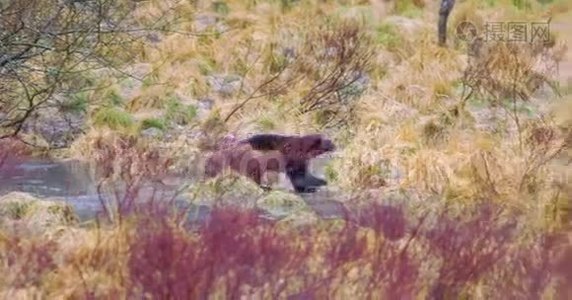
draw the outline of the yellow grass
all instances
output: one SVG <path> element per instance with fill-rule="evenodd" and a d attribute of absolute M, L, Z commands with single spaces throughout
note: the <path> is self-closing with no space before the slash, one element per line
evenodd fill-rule
<path fill-rule="evenodd" d="M 556 138 L 543 148 L 526 142 L 522 144 L 516 133 L 489 132 L 476 128 L 476 119 L 468 109 L 450 117 L 449 111 L 460 102 L 459 80 L 466 66 L 465 47 L 454 44 L 454 27 L 464 21 L 472 22 L 482 29 L 485 22 L 504 20 L 537 20 L 546 12 L 535 6 L 531 12 L 515 9 L 509 1 L 497 1 L 492 7 L 475 0 L 457 3 L 449 22 L 449 48 L 441 48 L 436 45 L 435 4 L 427 4 L 416 19 L 422 24 L 416 31 L 400 37 L 398 46 L 388 44 L 387 40 L 377 41 L 373 68 L 377 74 L 371 75 L 369 90 L 355 101 L 356 113 L 347 126 L 330 129 L 327 134 L 337 142 L 340 149 L 327 167 L 336 177 L 331 182 L 343 191 L 362 192 L 405 189 L 414 190 L 419 198 L 426 199 L 428 207 L 435 203 L 457 206 L 470 205 L 481 200 L 492 200 L 526 216 L 530 232 L 560 226 L 561 221 L 552 212 L 563 213 L 562 204 L 572 197 L 570 166 L 572 131 L 572 98 L 561 99 L 542 118 L 556 133 Z M 305 80 L 273 98 L 262 97 L 251 100 L 223 125 L 221 120 L 272 74 L 268 63 L 274 59 L 272 50 L 300 46 L 304 36 L 335 14 L 344 14 L 342 8 L 372 5 L 374 19 L 366 23 L 366 31 L 374 33 L 392 9 L 382 5 L 382 1 L 356 1 L 343 7 L 335 1 L 299 1 L 289 9 L 282 9 L 279 1 L 260 1 L 228 0 L 229 14 L 221 16 L 232 30 L 224 34 L 204 36 L 164 33 L 159 43 L 142 51 L 140 62 L 152 65 L 153 75 L 133 96 L 117 106 L 140 118 L 158 115 L 172 97 L 187 104 L 196 104 L 201 97 L 214 99 L 214 110 L 185 129 L 219 136 L 229 132 L 242 136 L 257 132 L 276 132 L 288 134 L 315 133 L 323 130 L 313 114 L 304 115 L 297 112 L 297 103 L 309 88 Z M 78 298 L 86 285 L 104 293 L 101 297 L 124 297 L 118 278 L 125 272 L 124 244 L 130 229 L 126 226 L 109 231 L 73 230 L 58 238 L 59 249 L 71 258 L 42 287 L 50 297 Z M 162 142 L 166 155 L 174 159 L 177 168 L 192 168 L 192 161 L 202 154 L 202 138 L 189 138 L 184 133 L 170 141 Z M 91 128 L 68 149 L 70 156 L 86 159 L 94 156 L 93 148 L 96 143 L 112 143 L 119 137 L 117 132 L 104 126 Z M 225 98 L 212 91 L 205 76 L 218 74 L 242 76 L 244 90 Z M 178 29 L 194 29 L 193 20 L 197 10 L 186 0 L 176 11 L 186 20 Z M 94 103 L 107 103 L 113 90 L 120 89 L 114 85 L 103 93 L 91 95 Z M 154 1 L 137 12 L 141 17 L 158 12 L 161 1 Z M 545 164 L 537 164 L 543 156 L 554 152 L 569 139 L 563 152 Z M 508 58 L 499 52 L 495 70 L 505 76 Z M 18 291 L 5 291 L 4 296 L 33 297 L 34 289 Z M 546 10 L 554 13 L 569 10 L 569 4 L 558 2 Z M 523 121 L 523 136 L 530 135 L 532 124 Z M 552 96 L 542 96 L 541 102 L 548 106 Z M 79 274 L 75 265 L 82 265 L 83 274 Z M 500 122 L 491 124 L 497 129 L 501 127 Z M 512 119 L 502 117 L 511 125 Z M 406 32 L 398 26 L 399 33 Z"/>

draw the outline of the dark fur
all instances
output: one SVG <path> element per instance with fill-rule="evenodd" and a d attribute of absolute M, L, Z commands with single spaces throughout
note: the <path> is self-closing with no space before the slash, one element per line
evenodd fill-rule
<path fill-rule="evenodd" d="M 259 134 L 241 141 L 231 142 L 232 139 L 227 138 L 223 146 L 218 149 L 207 161 L 205 172 L 208 177 L 214 177 L 227 167 L 250 178 L 260 185 L 262 174 L 266 171 L 285 172 L 290 180 L 296 192 L 313 192 L 319 186 L 327 185 L 326 181 L 316 177 L 308 172 L 308 160 L 327 152 L 335 151 L 335 147 L 332 141 L 318 134 L 301 136 L 291 136 L 272 134 Z"/>

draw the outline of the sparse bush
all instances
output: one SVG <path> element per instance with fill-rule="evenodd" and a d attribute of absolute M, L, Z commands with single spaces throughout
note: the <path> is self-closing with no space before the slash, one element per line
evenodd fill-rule
<path fill-rule="evenodd" d="M 351 119 L 353 111 L 355 96 L 359 97 L 365 88 L 367 82 L 363 82 L 371 68 L 371 58 L 373 54 L 372 40 L 360 24 L 355 21 L 341 21 L 319 27 L 308 36 L 300 54 L 296 67 L 298 71 L 311 81 L 305 80 L 309 87 L 300 101 L 299 112 L 304 113 L 317 112 L 325 117 L 321 124 L 328 126 L 335 126 Z M 348 94 L 347 90 L 357 88 L 356 94 Z"/>
<path fill-rule="evenodd" d="M 555 69 L 550 67 L 562 59 L 558 51 L 547 51 L 553 46 L 537 43 L 522 45 L 515 43 L 494 42 L 486 45 L 482 44 L 482 40 L 478 39 L 473 42 L 477 48 L 473 55 L 469 56 L 469 64 L 464 73 L 462 80 L 464 88 L 461 103 L 462 108 L 471 97 L 476 96 L 485 101 L 492 107 L 499 107 L 505 110 L 515 124 L 521 148 L 523 144 L 523 121 L 521 106 L 529 103 L 534 93 L 545 86 L 549 86 L 554 93 L 558 94 L 558 89 L 554 83 Z M 543 62 L 542 66 L 538 66 L 538 61 Z"/>
<path fill-rule="evenodd" d="M 111 221 L 121 223 L 125 217 L 147 205 L 164 207 L 155 201 L 157 197 L 153 191 L 148 195 L 143 190 L 150 185 L 153 186 L 167 176 L 173 163 L 173 159 L 163 156 L 164 152 L 157 145 L 141 140 L 134 136 L 123 133 L 107 133 L 109 134 L 92 137 L 84 146 L 89 149 L 88 157 L 97 179 L 97 187 L 104 217 Z"/>
<path fill-rule="evenodd" d="M 368 74 L 372 69 L 371 61 L 373 54 L 373 40 L 361 22 L 350 20 L 342 20 L 332 19 L 322 23 L 318 23 L 316 28 L 306 33 L 291 58 L 287 59 L 281 54 L 276 54 L 271 50 L 269 58 L 272 75 L 260 85 L 243 101 L 234 107 L 224 120 L 227 121 L 250 100 L 263 97 L 273 97 L 285 95 L 297 89 L 302 96 L 296 101 L 288 106 L 288 111 L 295 111 L 301 114 L 310 114 L 315 116 L 320 126 L 333 127 L 342 124 L 346 124 L 352 119 L 355 103 L 364 92 L 368 84 Z"/>

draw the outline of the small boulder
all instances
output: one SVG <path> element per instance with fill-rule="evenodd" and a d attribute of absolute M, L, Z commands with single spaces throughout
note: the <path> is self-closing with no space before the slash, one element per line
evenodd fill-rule
<path fill-rule="evenodd" d="M 73 225 L 79 221 L 72 207 L 64 202 L 56 199 L 40 199 L 26 193 L 18 192 L 12 192 L 0 197 L 0 226 L 15 224 L 21 225 L 34 232 L 43 232 L 50 228 Z"/>
<path fill-rule="evenodd" d="M 213 92 L 217 93 L 224 97 L 230 97 L 240 89 L 242 78 L 237 75 L 212 75 L 206 77 L 207 81 Z"/>
<path fill-rule="evenodd" d="M 61 148 L 68 147 L 83 131 L 86 119 L 86 113 L 82 111 L 65 111 L 53 106 L 39 108 L 23 125 L 22 132 L 39 136 L 51 147 L 56 148 Z"/>
<path fill-rule="evenodd" d="M 150 127 L 141 131 L 141 135 L 146 138 L 150 138 L 150 139 L 162 137 L 163 133 L 160 129 L 154 127 Z"/>
<path fill-rule="evenodd" d="M 267 214 L 277 219 L 282 219 L 283 222 L 292 222 L 296 224 L 302 224 L 316 221 L 318 217 L 311 207 L 306 203 L 304 199 L 297 195 L 283 191 L 274 190 L 257 200 L 257 207 L 262 210 Z"/>
<path fill-rule="evenodd" d="M 243 176 L 232 173 L 228 173 L 207 180 L 203 182 L 198 182 L 190 188 L 188 194 L 193 204 L 214 205 L 237 205 L 244 208 L 254 208 L 256 199 L 260 198 L 264 194 L 264 190 L 251 180 Z"/>

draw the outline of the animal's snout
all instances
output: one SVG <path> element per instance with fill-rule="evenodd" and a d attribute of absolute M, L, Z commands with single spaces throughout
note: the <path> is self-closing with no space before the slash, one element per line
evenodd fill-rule
<path fill-rule="evenodd" d="M 336 149 L 336 147 L 332 141 L 328 140 L 324 140 L 322 146 L 324 150 L 328 152 L 337 150 Z"/>

